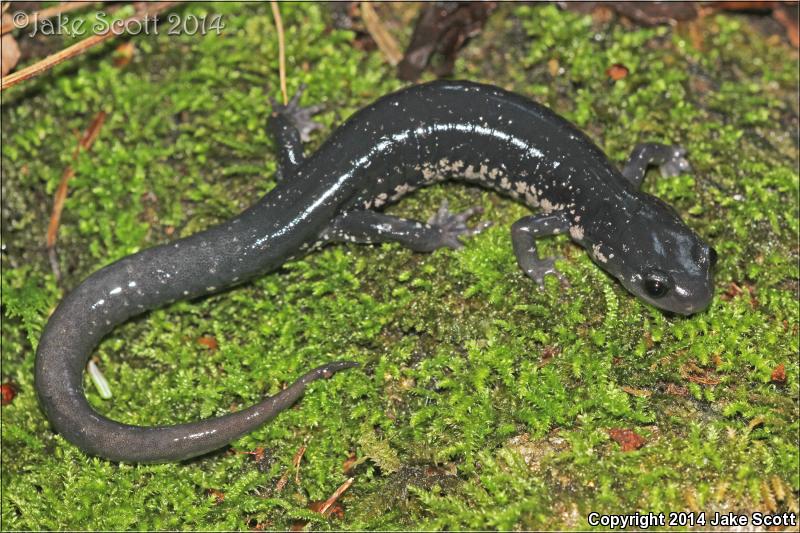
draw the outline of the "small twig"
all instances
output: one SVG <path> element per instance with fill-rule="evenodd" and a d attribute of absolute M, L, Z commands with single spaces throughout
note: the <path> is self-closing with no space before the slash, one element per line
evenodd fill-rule
<path fill-rule="evenodd" d="M 57 255 L 56 248 L 54 247 L 48 249 L 48 258 L 55 278 L 58 283 L 61 279 L 61 273 Z"/>
<path fill-rule="evenodd" d="M 402 60 L 403 55 L 396 41 L 386 29 L 369 1 L 363 1 L 360 3 L 362 19 L 369 33 L 391 66 L 395 66 Z"/>
<path fill-rule="evenodd" d="M 285 49 L 285 42 L 284 31 L 279 7 L 277 1 L 273 0 L 270 3 L 278 37 L 279 53 L 279 69 L 280 83 L 283 102 L 284 106 L 288 104 L 288 96 L 286 80 Z"/>
<path fill-rule="evenodd" d="M 26 18 L 27 22 L 24 26 L 17 26 L 14 21 L 3 24 L 0 30 L 0 34 L 5 34 L 15 29 L 21 29 L 33 23 L 37 23 L 42 20 L 46 20 L 61 14 L 85 8 L 94 4 L 96 2 L 68 1 L 54 6 L 30 13 Z M 4 12 L 11 3 L 8 1 L 3 9 Z"/>
<path fill-rule="evenodd" d="M 81 54 L 92 47 L 118 35 L 112 31 L 108 31 L 103 34 L 96 34 L 45 58 L 38 62 L 3 78 L 0 84 L 0 92 L 18 83 L 43 73 L 61 62 Z M 115 24 L 124 28 L 133 27 L 132 22 L 140 22 L 148 16 L 157 14 L 178 4 L 180 2 L 159 2 L 148 5 L 146 9 L 130 17 Z"/>
<path fill-rule="evenodd" d="M 293 465 L 295 468 L 295 481 L 298 486 L 300 482 L 299 472 L 301 460 L 307 449 L 307 447 L 304 443 L 295 455 L 293 459 Z"/>
<path fill-rule="evenodd" d="M 332 506 L 341 496 L 353 483 L 355 478 L 351 477 L 340 486 L 320 507 L 318 512 L 323 515 L 327 517 Z"/>
<path fill-rule="evenodd" d="M 275 492 L 280 493 L 286 485 L 288 481 L 289 477 L 289 469 L 285 470 L 281 477 L 277 483 L 275 488 Z"/>
<path fill-rule="evenodd" d="M 46 246 L 48 250 L 48 256 L 56 279 L 60 280 L 60 272 L 55 248 L 60 220 L 68 189 L 68 183 L 75 173 L 71 163 L 63 173 L 55 195 L 53 207 L 46 238 Z M 73 163 L 77 158 L 81 150 L 89 151 L 95 141 L 106 118 L 106 112 L 100 111 L 95 117 L 87 129 L 73 152 L 72 157 Z"/>

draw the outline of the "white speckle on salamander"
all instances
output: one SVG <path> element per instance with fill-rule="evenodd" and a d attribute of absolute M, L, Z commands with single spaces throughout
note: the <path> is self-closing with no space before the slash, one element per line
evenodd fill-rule
<path fill-rule="evenodd" d="M 389 196 L 385 193 L 381 193 L 375 198 L 374 203 L 376 208 L 382 206 L 386 201 L 388 197 Z"/>
<path fill-rule="evenodd" d="M 578 240 L 582 240 L 584 236 L 584 231 L 583 227 L 576 225 L 571 225 L 569 231 L 573 239 Z"/>
<path fill-rule="evenodd" d="M 600 244 L 594 244 L 592 247 L 592 252 L 595 258 L 599 261 L 603 263 L 607 263 L 608 259 L 600 250 Z"/>
<path fill-rule="evenodd" d="M 403 196 L 409 192 L 413 190 L 413 187 L 406 183 L 395 187 L 396 194 L 392 196 L 392 200 L 395 201 L 399 199 Z"/>
<path fill-rule="evenodd" d="M 556 211 L 560 211 L 564 209 L 564 205 L 559 203 L 554 204 L 545 198 L 540 200 L 541 208 L 545 214 Z"/>
<path fill-rule="evenodd" d="M 122 291 L 122 287 L 118 286 L 119 287 L 116 287 L 110 291 L 109 290 L 109 295 L 116 295 L 121 293 Z"/>
<path fill-rule="evenodd" d="M 534 208 L 539 206 L 539 202 L 538 197 L 534 194 L 529 193 L 531 192 L 526 192 L 525 195 L 525 200 L 527 205 Z"/>

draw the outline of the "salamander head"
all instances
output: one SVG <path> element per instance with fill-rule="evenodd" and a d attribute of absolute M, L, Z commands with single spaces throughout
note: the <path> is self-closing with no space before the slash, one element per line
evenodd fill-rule
<path fill-rule="evenodd" d="M 689 315 L 705 310 L 710 303 L 713 295 L 713 269 L 717 260 L 717 252 L 683 223 L 675 210 L 660 200 L 644 193 L 639 194 L 639 208 L 633 216 L 614 220 L 615 230 L 610 243 L 599 246 L 587 246 L 593 259 L 605 270 L 618 279 L 627 290 L 642 300 L 662 310 L 683 315 Z"/>

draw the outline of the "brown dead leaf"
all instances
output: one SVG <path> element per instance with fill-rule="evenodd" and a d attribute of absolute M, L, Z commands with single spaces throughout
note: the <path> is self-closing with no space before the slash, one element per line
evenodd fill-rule
<path fill-rule="evenodd" d="M 216 351 L 218 348 L 218 343 L 215 337 L 209 335 L 205 335 L 198 338 L 197 343 L 207 348 L 212 351 Z"/>
<path fill-rule="evenodd" d="M 541 353 L 540 358 L 539 367 L 543 367 L 550 362 L 550 360 L 557 356 L 561 353 L 561 348 L 555 345 L 548 345 L 543 347 Z"/>
<path fill-rule="evenodd" d="M 681 376 L 685 379 L 694 383 L 703 385 L 714 386 L 720 383 L 720 379 L 712 375 L 710 371 L 702 368 L 693 363 L 692 361 L 681 366 L 679 371 Z"/>
<path fill-rule="evenodd" d="M 357 457 L 355 453 L 352 453 L 343 463 L 343 473 L 346 474 L 352 469 L 354 465 L 357 461 Z"/>
<path fill-rule="evenodd" d="M 611 438 L 620 445 L 623 452 L 628 452 L 636 450 L 642 447 L 647 441 L 641 436 L 636 433 L 632 430 L 623 428 L 613 428 L 607 431 Z"/>
<path fill-rule="evenodd" d="M 122 68 L 128 65 L 131 61 L 135 52 L 135 47 L 132 41 L 128 41 L 117 46 L 114 56 L 113 65 L 118 68 Z"/>
<path fill-rule="evenodd" d="M 550 75 L 554 77 L 558 75 L 560 71 L 560 65 L 558 60 L 552 57 L 547 64 Z"/>
<path fill-rule="evenodd" d="M 215 500 L 215 504 L 220 504 L 224 501 L 225 497 L 225 495 L 222 491 L 215 489 L 207 489 L 206 492 L 209 495 L 213 495 Z"/>
<path fill-rule="evenodd" d="M 8 382 L 0 385 L 0 397 L 2 405 L 5 406 L 11 404 L 17 394 L 17 387 L 14 383 Z"/>
<path fill-rule="evenodd" d="M 771 374 L 771 381 L 782 384 L 786 382 L 786 378 L 785 365 L 782 363 L 775 367 Z"/>
<path fill-rule="evenodd" d="M 735 282 L 731 281 L 728 286 L 726 290 L 720 297 L 723 301 L 729 301 L 737 296 L 743 292 L 743 289 L 738 285 Z"/>
<path fill-rule="evenodd" d="M 621 64 L 617 63 L 608 68 L 606 71 L 606 75 L 610 77 L 614 81 L 618 81 L 625 78 L 629 72 L 628 68 Z"/>
<path fill-rule="evenodd" d="M 637 389 L 632 387 L 626 386 L 622 386 L 621 389 L 627 393 L 637 397 L 648 397 L 652 396 L 652 392 L 648 390 L 642 389 Z"/>

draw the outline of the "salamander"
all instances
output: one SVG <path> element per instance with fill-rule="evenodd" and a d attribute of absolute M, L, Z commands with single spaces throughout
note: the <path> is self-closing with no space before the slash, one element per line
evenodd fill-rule
<path fill-rule="evenodd" d="M 82 388 L 83 373 L 91 353 L 106 334 L 131 317 L 176 300 L 201 297 L 247 281 L 330 242 L 366 243 L 395 242 L 419 252 L 462 247 L 460 238 L 480 232 L 487 224 L 469 226 L 469 219 L 481 211 L 475 208 L 453 214 L 445 204 L 427 221 L 407 220 L 380 211 L 418 188 L 452 179 L 492 189 L 539 211 L 511 225 L 512 247 L 522 271 L 540 286 L 547 274 L 560 276 L 552 258 L 539 256 L 536 239 L 562 233 L 587 251 L 594 262 L 640 300 L 668 312 L 687 315 L 704 310 L 712 299 L 715 250 L 686 225 L 672 207 L 639 189 L 648 165 L 659 165 L 662 174 L 672 175 L 689 170 L 682 147 L 650 143 L 638 145 L 620 171 L 584 133 L 551 110 L 525 97 L 496 87 L 465 81 L 438 81 L 410 87 L 382 97 L 347 119 L 309 158 L 303 155 L 303 142 L 315 125 L 310 118 L 320 109 L 299 107 L 299 91 L 287 105 L 274 104 L 267 126 L 279 146 L 277 185 L 240 215 L 204 231 L 132 254 L 93 273 L 63 298 L 42 332 L 36 355 L 35 384 L 41 406 L 55 430 L 87 453 L 115 461 L 136 462 L 178 461 L 210 452 L 259 427 L 299 399 L 308 383 L 357 364 L 338 360 L 310 371 L 281 392 L 239 412 L 179 425 L 144 427 L 119 423 L 99 414 L 89 404 Z"/>

